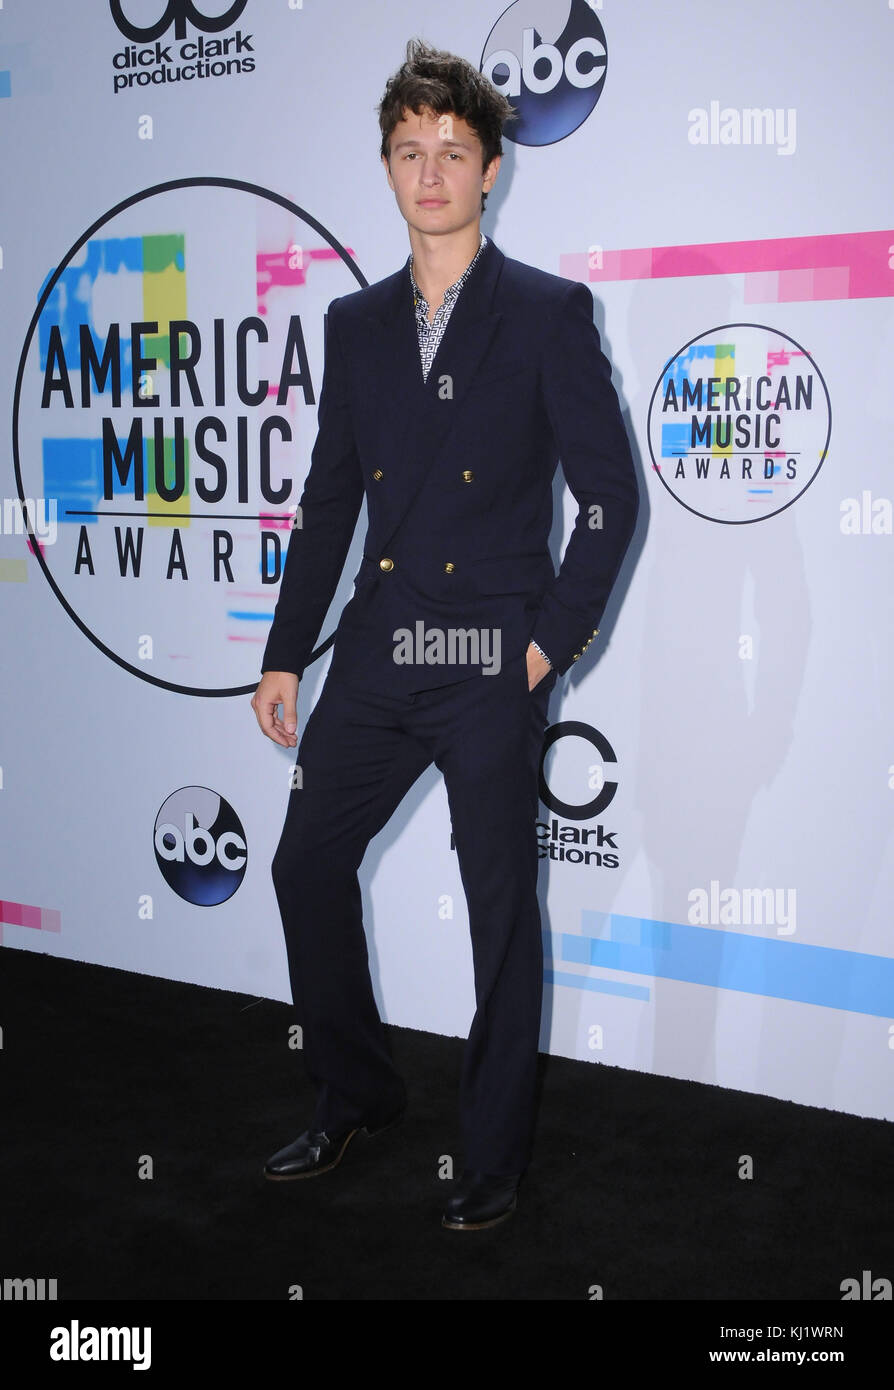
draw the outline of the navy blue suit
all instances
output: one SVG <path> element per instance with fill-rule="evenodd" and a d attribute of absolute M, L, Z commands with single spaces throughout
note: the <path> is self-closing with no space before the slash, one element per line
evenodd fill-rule
<path fill-rule="evenodd" d="M 536 887 L 537 777 L 549 692 L 592 640 L 634 528 L 639 497 L 629 445 L 586 288 L 509 259 L 489 240 L 459 295 L 427 378 L 423 380 L 407 267 L 378 283 L 334 301 L 329 309 L 318 434 L 301 502 L 301 528 L 293 531 L 262 669 L 304 673 L 342 571 L 365 494 L 369 524 L 354 593 L 339 620 L 330 672 L 298 745 L 301 786 L 292 791 L 273 869 L 308 1070 L 318 1096 L 314 1127 L 329 1131 L 384 1118 L 401 1105 L 405 1091 L 389 1057 L 369 978 L 357 872 L 366 847 L 432 760 L 444 774 L 472 939 L 477 1007 L 465 1052 L 460 1106 L 466 1166 L 496 1174 L 521 1172 L 530 1158 L 543 961 Z M 487 629 L 499 635 L 499 667 L 395 661 L 396 633 Z M 552 521 L 552 480 L 559 457 L 579 512 L 556 576 L 547 543 Z M 554 668 L 531 692 L 527 688 L 526 649 L 533 638 Z"/>

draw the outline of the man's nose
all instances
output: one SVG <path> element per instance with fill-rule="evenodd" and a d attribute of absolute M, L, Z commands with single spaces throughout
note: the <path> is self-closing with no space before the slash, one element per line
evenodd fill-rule
<path fill-rule="evenodd" d="M 435 157 L 427 157 L 424 161 L 422 168 L 421 181 L 426 184 L 435 184 L 440 183 L 442 176 Z"/>

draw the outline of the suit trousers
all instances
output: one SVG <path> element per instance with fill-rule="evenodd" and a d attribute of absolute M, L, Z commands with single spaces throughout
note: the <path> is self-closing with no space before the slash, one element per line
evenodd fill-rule
<path fill-rule="evenodd" d="M 470 926 L 476 1006 L 464 1051 L 459 1100 L 465 1166 L 496 1175 L 522 1172 L 529 1163 L 534 1124 L 535 1085 L 543 984 L 543 951 L 537 885 L 538 776 L 549 696 L 558 676 L 552 670 L 529 692 L 524 652 L 493 674 L 477 673 L 435 688 L 399 694 L 364 689 L 329 673 L 298 744 L 299 784 L 290 792 L 282 834 L 272 864 L 273 879 L 285 935 L 293 999 L 302 1028 L 305 1065 L 317 1095 L 312 1129 L 331 1133 L 388 1119 L 406 1103 L 406 1088 L 392 1061 L 370 979 L 358 871 L 370 840 L 383 828 L 412 785 L 433 761 L 443 775 Z M 421 980 L 420 993 L 438 985 Z"/>

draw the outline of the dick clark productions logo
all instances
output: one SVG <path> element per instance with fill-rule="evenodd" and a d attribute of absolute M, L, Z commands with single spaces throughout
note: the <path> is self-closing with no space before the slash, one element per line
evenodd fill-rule
<path fill-rule="evenodd" d="M 297 507 L 310 461 L 322 373 L 326 308 L 333 299 L 367 284 L 349 254 L 313 216 L 282 196 L 241 181 L 210 177 L 176 180 L 135 194 L 96 220 L 59 262 L 41 288 L 20 358 L 13 405 L 13 458 L 19 497 L 56 499 L 57 535 L 52 546 L 31 534 L 31 549 L 56 597 L 83 633 L 110 658 L 139 678 L 182 694 L 225 696 L 254 691 L 291 529 L 299 523 Z"/>
<path fill-rule="evenodd" d="M 181 788 L 166 799 L 157 813 L 154 831 L 154 844 L 157 864 L 167 883 L 178 896 L 195 905 L 214 906 L 226 901 L 236 892 L 244 877 L 247 861 L 247 848 L 244 829 L 233 807 L 219 794 L 205 787 L 190 786 Z"/>
<path fill-rule="evenodd" d="M 143 88 L 237 78 L 256 72 L 257 58 L 253 32 L 245 32 L 240 28 L 224 36 L 223 31 L 233 27 L 246 8 L 247 0 L 235 0 L 219 12 L 221 0 L 203 0 L 201 5 L 187 0 L 109 0 L 111 15 L 120 34 L 131 41 L 112 56 L 112 88 L 115 95 Z"/>
<path fill-rule="evenodd" d="M 205 32 L 219 32 L 235 23 L 245 9 L 248 0 L 236 0 L 221 14 L 206 14 L 191 0 L 166 0 L 161 16 L 157 20 L 142 24 L 135 22 L 125 14 L 124 0 L 109 0 L 111 13 L 116 25 L 123 34 L 134 42 L 145 43 L 153 41 L 165 34 L 170 27 L 174 24 L 174 39 L 180 40 L 186 37 L 186 20 L 195 28 Z M 141 14 L 158 9 L 158 0 L 130 0 L 129 11 Z"/>
<path fill-rule="evenodd" d="M 827 455 L 831 429 L 831 407 L 827 387 L 816 361 L 804 347 L 782 331 L 761 324 L 735 323 L 716 327 L 686 343 L 665 365 L 653 391 L 649 409 L 648 434 L 653 467 L 665 487 L 680 504 L 704 519 L 727 524 L 745 524 L 761 521 L 790 507 L 814 481 Z"/>

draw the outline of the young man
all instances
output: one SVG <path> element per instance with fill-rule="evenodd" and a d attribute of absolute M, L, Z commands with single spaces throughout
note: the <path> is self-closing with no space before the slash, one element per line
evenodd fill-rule
<path fill-rule="evenodd" d="M 330 304 L 317 438 L 301 503 L 302 528 L 293 532 L 253 708 L 264 734 L 285 747 L 297 745 L 297 688 L 337 586 L 365 494 L 370 522 L 354 593 L 338 623 L 331 667 L 297 749 L 302 785 L 291 792 L 273 872 L 307 1067 L 318 1097 L 310 1127 L 265 1165 L 270 1179 L 304 1178 L 333 1169 L 356 1132 L 376 1133 L 402 1116 L 407 1093 L 390 1057 L 370 982 L 357 872 L 367 846 L 432 760 L 444 776 L 472 938 L 476 1009 L 464 1055 L 460 1101 L 465 1167 L 441 1219 L 448 1230 L 482 1229 L 510 1216 L 531 1151 L 543 962 L 537 883 L 538 772 L 550 690 L 591 642 L 633 530 L 639 500 L 630 451 L 587 288 L 508 259 L 480 231 L 481 212 L 499 171 L 502 127 L 512 108 L 468 62 L 413 41 L 380 106 L 381 156 L 388 183 L 408 226 L 412 256 L 398 273 Z M 551 484 L 558 457 L 580 511 L 557 577 L 550 558 Z"/>

